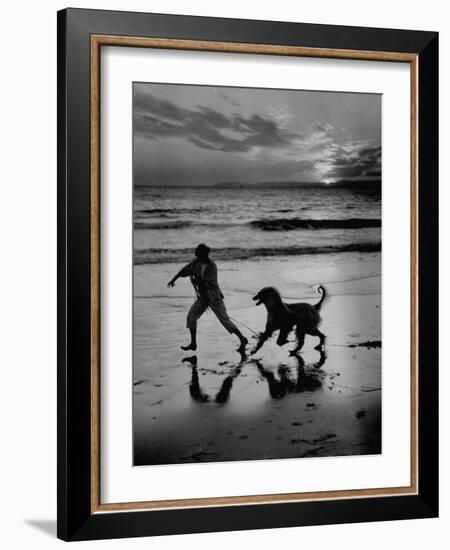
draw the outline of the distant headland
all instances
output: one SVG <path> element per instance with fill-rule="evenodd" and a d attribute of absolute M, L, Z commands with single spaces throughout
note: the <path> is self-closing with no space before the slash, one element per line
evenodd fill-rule
<path fill-rule="evenodd" d="M 252 183 L 247 183 L 235 181 L 226 181 L 215 184 L 214 187 L 225 188 L 266 188 L 264 187 L 271 188 L 277 187 L 286 188 L 298 188 L 325 187 L 329 188 L 336 187 L 370 187 L 372 188 L 381 187 L 381 180 L 371 179 L 373 180 L 341 180 L 334 182 L 300 182 L 288 181 L 282 182 L 276 181 Z"/>

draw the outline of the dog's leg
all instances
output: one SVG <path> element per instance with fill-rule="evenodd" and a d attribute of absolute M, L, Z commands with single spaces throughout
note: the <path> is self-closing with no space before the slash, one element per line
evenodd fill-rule
<path fill-rule="evenodd" d="M 325 343 L 325 335 L 317 328 L 313 330 L 309 333 L 313 336 L 316 336 L 320 338 L 320 342 L 319 343 L 314 349 L 319 350 L 323 349 L 323 347 Z"/>
<path fill-rule="evenodd" d="M 281 347 L 282 346 L 287 342 L 287 340 L 290 330 L 289 328 L 281 328 L 277 340 L 277 345 Z"/>
<path fill-rule="evenodd" d="M 267 324 L 264 332 L 260 334 L 260 336 L 257 344 L 253 350 L 251 351 L 251 355 L 254 355 L 264 344 L 267 340 L 267 339 L 271 337 L 275 329 L 272 325 Z"/>
<path fill-rule="evenodd" d="M 251 355 L 254 355 L 264 344 L 271 335 L 266 331 L 262 333 L 261 333 L 257 344 L 253 350 L 251 351 Z"/>
<path fill-rule="evenodd" d="M 305 334 L 299 326 L 297 326 L 296 333 L 297 341 L 297 345 L 291 353 L 295 354 L 296 353 L 301 350 L 304 344 L 305 338 Z"/>
<path fill-rule="evenodd" d="M 319 361 L 313 365 L 317 368 L 321 368 L 324 364 L 327 358 L 325 351 L 322 349 L 319 350 L 320 356 Z"/>

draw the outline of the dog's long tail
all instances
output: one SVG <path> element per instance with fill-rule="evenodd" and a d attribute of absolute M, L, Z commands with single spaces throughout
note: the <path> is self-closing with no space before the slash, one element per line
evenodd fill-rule
<path fill-rule="evenodd" d="M 325 289 L 321 284 L 318 288 L 318 292 L 322 293 L 321 294 L 321 297 L 318 303 L 316 305 L 315 303 L 315 307 L 319 312 L 321 308 L 324 300 L 325 300 L 327 294 Z"/>

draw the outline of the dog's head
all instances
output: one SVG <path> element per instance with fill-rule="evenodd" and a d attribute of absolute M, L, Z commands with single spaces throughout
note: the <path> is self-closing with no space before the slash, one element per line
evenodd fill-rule
<path fill-rule="evenodd" d="M 269 310 L 271 306 L 274 306 L 281 302 L 281 298 L 279 292 L 273 287 L 265 287 L 259 291 L 252 299 L 255 301 L 257 306 L 263 303 Z"/>

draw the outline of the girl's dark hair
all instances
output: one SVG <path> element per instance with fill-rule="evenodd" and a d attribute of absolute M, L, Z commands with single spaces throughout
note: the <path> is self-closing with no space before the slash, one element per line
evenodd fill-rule
<path fill-rule="evenodd" d="M 210 252 L 210 248 L 205 244 L 202 243 L 198 245 L 195 250 L 195 256 L 198 257 L 206 257 L 208 256 Z"/>

